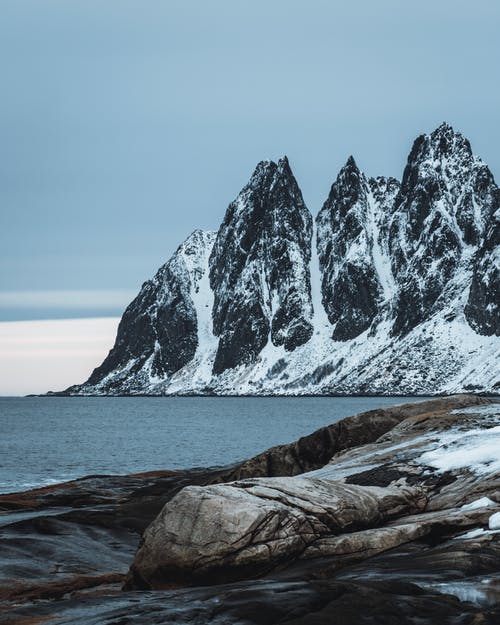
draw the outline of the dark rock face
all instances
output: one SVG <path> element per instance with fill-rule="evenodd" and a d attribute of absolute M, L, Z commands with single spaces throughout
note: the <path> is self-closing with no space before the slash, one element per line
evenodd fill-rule
<path fill-rule="evenodd" d="M 473 156 L 468 140 L 444 123 L 430 135 L 421 135 L 414 143 L 404 173 L 401 188 L 396 200 L 390 231 L 390 245 L 393 272 L 399 284 L 394 325 L 394 334 L 406 333 L 429 317 L 435 310 L 437 301 L 450 285 L 460 269 L 464 269 L 462 261 L 467 246 L 476 244 L 482 236 L 484 225 L 491 216 L 497 192 L 493 178 L 487 167 L 478 159 Z"/>
<path fill-rule="evenodd" d="M 350 157 L 332 187 L 328 198 L 317 217 L 317 242 L 322 282 L 322 300 L 330 322 L 334 325 L 333 338 L 342 341 L 353 339 L 369 327 L 379 311 L 384 299 L 384 286 L 392 280 L 388 262 L 385 274 L 377 262 L 383 257 L 379 247 L 386 246 L 387 218 L 392 200 L 399 186 L 394 179 L 380 179 L 368 181 L 358 168 L 354 160 Z"/>
<path fill-rule="evenodd" d="M 200 469 L 189 471 L 159 471 L 127 476 L 94 476 L 20 493 L 0 494 L 0 613 L 4 614 L 6 604 L 35 605 L 34 612 L 50 599 L 60 599 L 73 593 L 77 596 L 95 589 L 116 593 L 121 587 L 142 533 L 166 502 L 185 486 L 223 479 L 224 470 Z"/>
<path fill-rule="evenodd" d="M 210 260 L 210 283 L 214 293 L 213 322 L 214 334 L 220 338 L 213 369 L 215 374 L 254 361 L 270 338 L 274 345 L 283 345 L 288 352 L 308 341 L 312 333 L 311 316 L 310 276 L 308 270 L 311 254 L 312 219 L 304 203 L 301 192 L 291 171 L 287 159 L 283 158 L 277 164 L 270 161 L 259 163 L 249 183 L 229 206 L 217 237 Z"/>
<path fill-rule="evenodd" d="M 401 394 L 443 394 L 468 391 L 497 392 L 500 353 L 493 343 L 500 334 L 499 282 L 500 192 L 487 166 L 473 154 L 468 140 L 444 123 L 429 135 L 418 136 L 410 153 L 401 184 L 393 178 L 366 178 L 351 156 L 338 175 L 316 220 L 314 249 L 311 245 L 313 222 L 287 160 L 260 162 L 249 182 L 229 206 L 218 233 L 195 232 L 144 287 L 122 317 L 115 346 L 85 384 L 67 389 L 70 394 Z"/>
<path fill-rule="evenodd" d="M 178 249 L 170 260 L 161 267 L 153 279 L 144 283 L 139 294 L 127 308 L 120 322 L 115 344 L 103 363 L 94 370 L 88 381 L 87 385 L 98 385 L 112 372 L 113 378 L 107 385 L 107 390 L 112 392 L 114 387 L 124 390 L 123 384 L 130 380 L 132 387 L 148 382 L 150 377 L 165 377 L 177 371 L 192 359 L 198 346 L 197 317 L 192 295 L 198 288 L 215 235 L 209 232 L 195 231 Z"/>
<path fill-rule="evenodd" d="M 483 243 L 478 250 L 474 263 L 473 276 L 468 300 L 465 310 L 466 317 L 471 326 L 480 334 L 487 335 L 500 335 L 500 214 L 500 207 L 493 216 L 491 225 L 487 228 Z M 500 195 L 497 191 L 497 204 L 500 204 Z"/>

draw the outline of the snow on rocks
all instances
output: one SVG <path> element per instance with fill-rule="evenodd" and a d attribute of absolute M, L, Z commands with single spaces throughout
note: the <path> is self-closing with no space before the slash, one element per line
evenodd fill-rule
<path fill-rule="evenodd" d="M 500 512 L 496 512 L 496 513 L 492 515 L 489 517 L 488 526 L 490 530 L 500 530 Z"/>
<path fill-rule="evenodd" d="M 494 427 L 466 430 L 462 431 L 455 427 L 451 431 L 440 434 L 434 449 L 426 452 L 420 457 L 420 462 L 435 468 L 440 472 L 455 470 L 466 469 L 477 474 L 493 474 L 500 471 L 500 425 Z"/>
<path fill-rule="evenodd" d="M 401 184 L 393 178 L 367 178 L 351 156 L 338 175 L 314 224 L 286 157 L 277 162 L 261 161 L 245 188 L 229 206 L 217 233 L 194 232 L 141 291 L 124 313 L 113 350 L 85 384 L 67 389 L 68 394 L 234 394 L 238 395 L 363 394 L 431 395 L 464 392 L 498 393 L 500 382 L 500 308 L 497 301 L 500 284 L 500 192 L 488 167 L 473 153 L 467 139 L 444 123 L 431 134 L 418 136 L 410 153 Z"/>
<path fill-rule="evenodd" d="M 482 497 L 468 504 L 461 505 L 461 510 L 474 510 L 482 508 L 491 507 L 496 507 L 499 505 L 488 497 Z"/>
<path fill-rule="evenodd" d="M 218 233 L 210 260 L 210 282 L 214 295 L 213 321 L 214 333 L 220 338 L 214 364 L 214 374 L 222 373 L 227 369 L 254 362 L 268 342 L 291 351 L 309 340 L 313 330 L 311 322 L 312 314 L 309 267 L 311 252 L 312 218 L 303 200 L 301 192 L 285 156 L 276 163 L 267 160 L 258 165 L 250 181 L 230 205 Z"/>
<path fill-rule="evenodd" d="M 346 419 L 344 426 L 349 432 L 349 447 L 339 450 L 324 468 L 291 477 L 300 463 L 307 465 L 308 443 L 275 448 L 273 463 L 266 454 L 246 462 L 247 468 L 258 473 L 261 460 L 289 475 L 238 480 L 222 484 L 185 488 L 168 503 L 146 531 L 129 574 L 128 587 L 155 588 L 174 583 L 214 583 L 252 577 L 300 560 L 327 556 L 334 559 L 335 566 L 342 566 L 426 536 L 480 540 L 487 539 L 490 534 L 474 531 L 488 527 L 492 530 L 500 529 L 499 479 L 498 474 L 471 474 L 468 465 L 455 463 L 443 474 L 422 463 L 422 448 L 447 435 L 451 427 L 465 435 L 483 420 L 481 415 L 467 415 L 452 412 L 459 406 L 489 406 L 488 400 L 471 396 L 457 396 L 360 414 L 359 420 L 380 420 L 385 415 L 388 430 L 381 436 L 370 438 L 356 428 L 355 417 Z M 484 418 L 487 428 L 491 423 L 487 413 Z M 472 444 L 482 444 L 474 436 Z"/>

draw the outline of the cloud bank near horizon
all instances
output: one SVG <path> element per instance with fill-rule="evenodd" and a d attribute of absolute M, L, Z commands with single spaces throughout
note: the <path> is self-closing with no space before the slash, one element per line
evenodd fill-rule
<path fill-rule="evenodd" d="M 124 289 L 102 290 L 12 290 L 0 291 L 0 321 L 33 320 L 121 316 L 126 307 L 136 295 L 136 291 Z"/>
<path fill-rule="evenodd" d="M 85 380 L 94 368 L 99 365 L 113 345 L 120 317 L 52 320 L 0 322 L 0 395 L 4 396 L 43 393 L 50 390 L 58 391 Z"/>

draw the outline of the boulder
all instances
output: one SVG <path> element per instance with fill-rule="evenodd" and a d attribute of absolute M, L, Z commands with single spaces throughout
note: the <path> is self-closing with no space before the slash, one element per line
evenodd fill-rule
<path fill-rule="evenodd" d="M 227 484 L 185 488 L 165 506 L 160 514 L 146 531 L 132 567 L 131 582 L 134 586 L 154 588 L 181 581 L 186 582 L 211 583 L 244 578 L 261 574 L 300 557 L 308 547 L 321 538 L 356 529 L 372 527 L 400 514 L 417 511 L 426 505 L 418 489 L 404 488 L 383 488 L 348 485 L 327 480 L 296 477 L 246 480 Z"/>
<path fill-rule="evenodd" d="M 490 446 L 500 414 L 500 404 L 493 405 L 488 399 L 458 396 L 385 409 L 349 418 L 311 438 L 272 450 L 239 467 L 239 475 L 252 466 L 258 476 L 260 468 L 269 467 L 269 457 L 282 471 L 289 470 L 289 476 L 240 479 L 228 483 L 186 487 L 170 500 L 145 532 L 127 579 L 126 588 L 160 588 L 178 584 L 211 584 L 250 578 L 283 568 L 298 560 L 326 556 L 335 558 L 340 566 L 424 537 L 429 540 L 487 526 L 500 501 L 497 476 L 488 449 L 484 459 L 481 455 L 486 440 Z M 297 475 L 301 449 L 305 450 L 302 467 L 315 466 L 309 458 L 313 441 L 326 441 L 330 444 L 319 448 L 319 455 L 341 448 L 323 467 Z M 469 431 L 476 448 L 476 466 L 467 461 Z"/>

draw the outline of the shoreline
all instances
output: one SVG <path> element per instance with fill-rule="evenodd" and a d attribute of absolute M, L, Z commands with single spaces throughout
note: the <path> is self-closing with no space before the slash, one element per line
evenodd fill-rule
<path fill-rule="evenodd" d="M 82 394 L 74 394 L 62 392 L 49 392 L 42 394 L 31 394 L 18 397 L 70 397 L 81 398 L 85 397 L 112 398 L 122 397 L 133 398 L 135 397 L 142 398 L 239 398 L 243 399 L 250 398 L 276 398 L 280 399 L 287 398 L 348 398 L 352 397 L 359 398 L 431 398 L 449 397 L 450 393 L 422 394 L 401 394 L 397 393 L 389 394 L 366 394 L 362 393 L 330 394 L 219 394 L 215 393 L 209 394 L 181 394 L 179 393 L 166 395 L 162 394 Z M 500 397 L 500 393 L 488 393 L 470 391 L 459 394 L 463 395 L 478 396 L 489 398 L 496 398 Z"/>
<path fill-rule="evenodd" d="M 94 475 L 17 493 L 1 494 L 0 620 L 5 614 L 11 624 L 21 625 L 31 619 L 100 625 L 106 621 L 126 622 L 130 611 L 143 623 L 163 623 L 180 616 L 183 623 L 213 622 L 217 625 L 244 623 L 297 625 L 312 622 L 326 625 L 341 617 L 343 623 L 364 625 L 367 617 L 377 615 L 376 623 L 408 624 L 418 616 L 422 622 L 450 624 L 458 618 L 480 619 L 486 625 L 497 623 L 500 616 L 500 534 L 487 528 L 500 505 L 495 475 L 478 477 L 458 469 L 433 469 L 419 464 L 422 453 L 433 448 L 441 436 L 450 450 L 452 432 L 477 432 L 476 452 L 500 429 L 497 403 L 481 397 L 461 395 L 373 409 L 319 429 L 291 443 L 272 447 L 242 462 L 222 467 L 150 471 L 121 475 Z M 256 514 L 249 544 L 233 558 L 230 546 Z M 161 540 L 163 519 L 181 550 L 173 551 Z M 277 514 L 284 524 L 282 531 L 267 521 Z M 195 548 L 197 565 L 191 563 L 192 540 L 202 540 Z M 260 554 L 251 545 L 271 545 Z M 467 595 L 469 586 L 478 595 L 472 602 Z M 443 461 L 444 451 L 429 462 Z M 21 579 L 12 572 L 23 570 Z"/>

